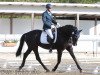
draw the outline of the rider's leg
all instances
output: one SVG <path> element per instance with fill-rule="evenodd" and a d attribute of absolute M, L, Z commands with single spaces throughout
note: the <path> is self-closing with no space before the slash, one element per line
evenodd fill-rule
<path fill-rule="evenodd" d="M 45 30 L 48 35 L 49 35 L 52 40 L 53 38 L 52 30 L 50 29 L 46 29 L 48 30 Z"/>
<path fill-rule="evenodd" d="M 51 53 L 52 52 L 52 48 L 53 40 L 54 36 L 53 38 L 52 30 L 50 29 L 46 29 L 48 30 L 45 30 L 47 34 L 48 34 L 51 39 L 48 40 L 50 41 L 48 41 L 51 47 L 50 48 L 49 52 Z"/>

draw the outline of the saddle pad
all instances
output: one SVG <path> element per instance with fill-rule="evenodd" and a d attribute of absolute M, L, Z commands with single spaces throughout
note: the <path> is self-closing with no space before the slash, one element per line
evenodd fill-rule
<path fill-rule="evenodd" d="M 47 40 L 47 33 L 44 31 L 42 31 L 40 39 L 40 42 L 44 44 L 49 44 Z M 54 44 L 56 42 L 57 38 L 57 30 L 55 30 L 55 35 Z"/>

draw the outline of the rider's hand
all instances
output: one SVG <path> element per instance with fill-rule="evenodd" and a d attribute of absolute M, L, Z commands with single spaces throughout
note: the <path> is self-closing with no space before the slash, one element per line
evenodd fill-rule
<path fill-rule="evenodd" d="M 57 27 L 61 27 L 62 26 L 58 23 L 57 22 Z"/>
<path fill-rule="evenodd" d="M 51 25 L 51 29 L 55 28 L 55 26 L 53 25 Z"/>

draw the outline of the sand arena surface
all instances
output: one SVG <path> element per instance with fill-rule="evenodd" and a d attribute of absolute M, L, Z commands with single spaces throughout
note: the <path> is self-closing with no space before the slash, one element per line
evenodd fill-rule
<path fill-rule="evenodd" d="M 22 61 L 23 54 L 22 53 L 21 57 L 16 58 L 15 55 L 15 53 L 0 53 L 0 75 L 93 75 L 95 74 L 100 75 L 100 54 L 96 55 L 98 56 L 92 57 L 94 56 L 90 53 L 75 53 L 77 59 L 79 63 L 83 70 L 83 73 L 80 73 L 75 64 L 73 60 L 69 54 L 65 52 L 64 54 L 63 52 L 62 59 L 62 60 L 56 71 L 54 72 L 45 72 L 45 71 L 35 58 L 34 53 L 31 53 L 28 57 L 26 61 L 25 65 L 21 71 L 18 71 L 18 67 L 19 67 Z M 52 69 L 55 65 L 57 61 L 57 54 L 53 52 L 52 54 L 46 53 L 40 53 L 40 56 L 43 62 L 47 67 L 50 71 L 52 70 Z"/>

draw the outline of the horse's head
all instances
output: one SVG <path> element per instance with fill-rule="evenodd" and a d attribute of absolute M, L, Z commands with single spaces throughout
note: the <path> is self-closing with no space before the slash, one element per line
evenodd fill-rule
<path fill-rule="evenodd" d="M 78 30 L 78 28 L 72 25 L 66 25 L 64 26 L 59 28 L 61 33 L 63 36 L 64 37 L 67 39 L 69 39 L 68 42 L 70 40 L 73 45 L 76 46 L 77 44 L 78 39 L 80 36 L 80 32 L 83 30 Z M 71 40 L 68 38 L 71 37 Z"/>
<path fill-rule="evenodd" d="M 74 31 L 72 33 L 72 43 L 75 47 L 77 44 L 78 39 L 80 36 L 80 32 L 83 30 L 79 30 L 75 27 Z"/>

